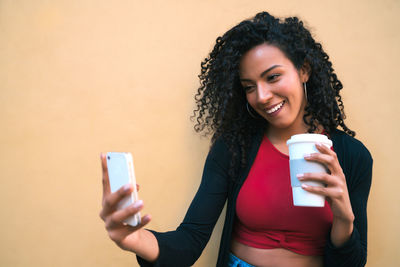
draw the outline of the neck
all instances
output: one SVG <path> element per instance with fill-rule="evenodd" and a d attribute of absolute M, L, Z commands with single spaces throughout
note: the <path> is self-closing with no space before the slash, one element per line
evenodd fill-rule
<path fill-rule="evenodd" d="M 306 133 L 307 129 L 306 125 L 302 126 L 304 127 L 299 127 L 288 129 L 286 128 L 280 129 L 268 127 L 266 131 L 266 134 L 269 140 L 273 143 L 286 143 L 287 139 L 288 141 L 292 135 Z"/>
<path fill-rule="evenodd" d="M 286 143 L 286 141 L 290 139 L 292 135 L 308 133 L 308 126 L 302 121 L 300 125 L 295 125 L 291 127 L 287 128 L 281 128 L 267 127 L 266 131 L 266 135 L 271 142 L 275 144 L 282 143 Z M 319 125 L 315 131 L 313 132 L 316 133 L 322 133 L 323 131 L 323 127 Z"/>

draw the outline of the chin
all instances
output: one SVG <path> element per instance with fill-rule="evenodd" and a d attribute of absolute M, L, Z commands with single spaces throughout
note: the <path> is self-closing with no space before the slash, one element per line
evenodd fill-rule
<path fill-rule="evenodd" d="M 270 127 L 283 130 L 283 129 L 287 129 L 291 127 L 292 125 L 293 127 L 293 123 L 285 122 L 278 122 L 278 123 L 276 122 L 272 123 L 269 121 L 268 120 L 269 127 Z"/>

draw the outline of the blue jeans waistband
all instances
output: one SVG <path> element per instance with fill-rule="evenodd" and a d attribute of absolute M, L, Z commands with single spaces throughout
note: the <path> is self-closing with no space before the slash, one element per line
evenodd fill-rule
<path fill-rule="evenodd" d="M 228 267 L 256 267 L 240 259 L 231 253 L 230 252 L 229 259 Z"/>

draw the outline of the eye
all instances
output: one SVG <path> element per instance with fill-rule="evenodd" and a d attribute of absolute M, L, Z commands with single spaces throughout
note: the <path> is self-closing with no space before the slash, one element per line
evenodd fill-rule
<path fill-rule="evenodd" d="M 267 81 L 270 82 L 276 81 L 278 78 L 278 77 L 282 76 L 279 74 L 273 74 L 271 75 L 270 75 L 267 77 Z"/>
<path fill-rule="evenodd" d="M 243 90 L 247 93 L 249 93 L 253 91 L 255 87 L 256 86 L 243 86 Z"/>

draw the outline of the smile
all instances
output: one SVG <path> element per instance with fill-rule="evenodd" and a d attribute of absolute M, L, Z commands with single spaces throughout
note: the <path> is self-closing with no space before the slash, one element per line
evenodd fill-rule
<path fill-rule="evenodd" d="M 282 102 L 278 104 L 272 108 L 271 109 L 267 109 L 266 112 L 267 114 L 271 114 L 277 111 L 282 108 L 283 104 L 284 106 L 285 101 L 282 101 Z"/>

